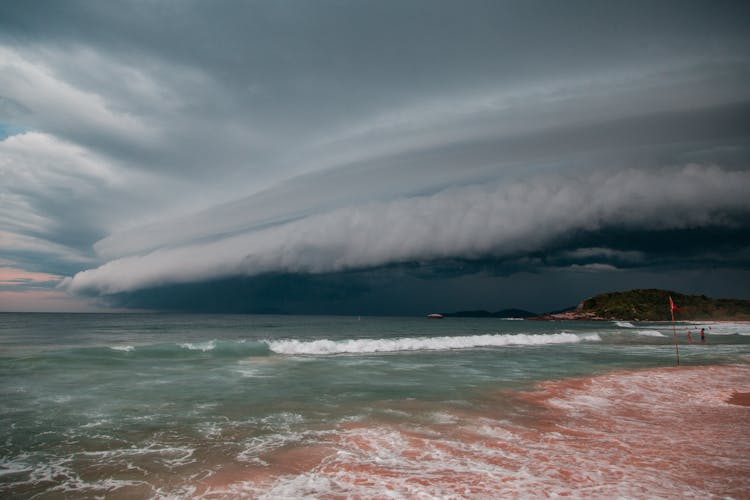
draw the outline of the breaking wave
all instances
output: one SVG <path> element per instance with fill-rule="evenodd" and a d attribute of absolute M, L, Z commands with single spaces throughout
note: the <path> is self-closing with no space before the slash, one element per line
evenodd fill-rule
<path fill-rule="evenodd" d="M 280 354 L 303 354 L 312 355 L 389 352 L 446 350 L 488 347 L 519 346 L 577 343 L 585 340 L 592 341 L 598 341 L 602 339 L 596 334 L 579 336 L 571 333 L 558 333 L 541 335 L 515 334 L 511 335 L 505 334 L 490 335 L 454 336 L 414 338 L 378 339 L 355 339 L 336 341 L 325 339 L 310 341 L 290 340 L 266 341 L 271 351 Z"/>
<path fill-rule="evenodd" d="M 666 336 L 662 333 L 658 331 L 654 330 L 639 330 L 635 333 L 642 336 L 659 337 L 664 337 Z"/>
<path fill-rule="evenodd" d="M 112 359 L 135 359 L 139 358 L 160 359 L 177 359 L 197 357 L 202 358 L 210 357 L 215 358 L 241 358 L 249 356 L 267 356 L 271 354 L 266 343 L 259 341 L 239 341 L 214 339 L 209 341 L 170 343 L 146 344 L 118 344 L 51 351 L 42 355 L 40 359 L 50 356 L 62 362 L 107 362 Z"/>
<path fill-rule="evenodd" d="M 113 346 L 110 346 L 110 349 L 117 351 L 130 352 L 134 350 L 134 346 L 130 345 L 117 345 Z"/>
<path fill-rule="evenodd" d="M 750 336 L 750 324 L 746 323 L 723 323 L 713 322 L 699 323 L 691 323 L 693 330 L 699 332 L 701 327 L 706 327 L 706 335 L 720 335 L 724 336 L 731 335 Z"/>
<path fill-rule="evenodd" d="M 205 352 L 214 350 L 216 347 L 216 343 L 215 339 L 210 341 L 195 343 L 184 343 L 180 344 L 180 347 L 190 350 L 195 350 Z"/>
<path fill-rule="evenodd" d="M 622 328 L 635 328 L 635 324 L 634 326 L 632 323 L 625 321 L 615 321 L 615 325 Z"/>

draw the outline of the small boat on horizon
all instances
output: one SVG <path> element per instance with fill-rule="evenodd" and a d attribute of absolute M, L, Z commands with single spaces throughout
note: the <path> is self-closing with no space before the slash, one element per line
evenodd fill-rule
<path fill-rule="evenodd" d="M 445 317 L 441 314 L 437 313 L 431 313 L 433 314 L 428 314 L 427 317 L 429 319 L 442 319 Z"/>

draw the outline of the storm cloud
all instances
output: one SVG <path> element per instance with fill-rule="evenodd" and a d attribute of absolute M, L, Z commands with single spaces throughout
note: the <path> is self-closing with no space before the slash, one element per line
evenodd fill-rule
<path fill-rule="evenodd" d="M 702 271 L 741 276 L 750 269 L 747 235 L 750 222 L 750 37 L 743 21 L 750 12 L 745 2 L 634 2 L 609 6 L 594 2 L 237 2 L 187 3 L 10 2 L 0 5 L 0 246 L 6 273 L 42 273 L 59 278 L 43 285 L 55 293 L 139 308 L 191 309 L 163 298 L 189 295 L 195 310 L 275 310 L 271 281 L 299 285 L 291 311 L 328 312 L 330 304 L 317 299 L 345 300 L 331 291 L 336 286 L 365 301 L 394 292 L 397 282 L 421 295 L 434 288 L 447 309 L 464 300 L 470 281 L 486 292 L 495 278 L 503 286 L 494 292 L 498 307 L 514 306 L 511 281 L 544 304 L 567 306 L 589 293 L 635 285 L 677 286 L 701 292 Z M 253 295 L 257 304 L 223 308 L 212 298 L 218 288 Z M 750 296 L 749 288 L 727 280 L 710 284 L 711 293 Z M 569 290 L 544 299 L 544 281 L 561 283 L 561 275 L 570 278 Z M 341 311 L 360 310 L 351 300 Z M 6 283 L 7 293 L 24 293 Z"/>
<path fill-rule="evenodd" d="M 454 258 L 477 259 L 487 257 L 504 257 L 538 251 L 550 243 L 572 232 L 591 232 L 613 227 L 637 228 L 655 231 L 671 229 L 702 228 L 716 225 L 741 226 L 750 211 L 750 172 L 726 172 L 716 168 L 689 166 L 656 173 L 626 170 L 617 173 L 587 172 L 585 176 L 564 178 L 556 174 L 545 174 L 526 181 L 448 189 L 435 194 L 332 210 L 326 213 L 207 242 L 157 250 L 142 256 L 125 257 L 77 274 L 65 285 L 73 291 L 91 289 L 105 293 L 115 293 L 166 284 L 205 280 L 209 278 L 275 272 L 300 273 L 327 273 L 416 261 Z"/>

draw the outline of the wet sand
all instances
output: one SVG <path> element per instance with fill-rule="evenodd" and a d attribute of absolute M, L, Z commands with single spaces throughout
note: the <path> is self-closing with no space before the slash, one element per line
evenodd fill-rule
<path fill-rule="evenodd" d="M 323 443 L 274 451 L 264 458 L 266 465 L 242 476 L 211 478 L 196 488 L 208 498 L 248 496 L 270 498 L 311 496 L 328 498 L 437 497 L 468 498 L 550 496 L 655 498 L 750 498 L 750 371 L 750 365 L 727 366 L 683 367 L 619 372 L 593 377 L 544 382 L 531 392 L 504 391 L 489 395 L 473 409 L 438 408 L 433 404 L 394 404 L 398 411 L 412 416 L 401 420 L 361 420 L 340 424 Z"/>
<path fill-rule="evenodd" d="M 743 406 L 750 406 L 750 392 L 734 392 L 730 398 L 727 401 L 732 404 Z"/>

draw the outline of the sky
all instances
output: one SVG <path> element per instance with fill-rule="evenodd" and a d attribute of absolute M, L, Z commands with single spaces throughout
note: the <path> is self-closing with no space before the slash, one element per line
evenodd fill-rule
<path fill-rule="evenodd" d="M 742 1 L 371 1 L 6 1 L 0 3 L 0 311 L 145 311 L 407 315 L 454 310 L 520 308 L 538 312 L 566 308 L 600 292 L 638 288 L 664 288 L 685 293 L 750 299 L 750 29 L 750 4 Z"/>

